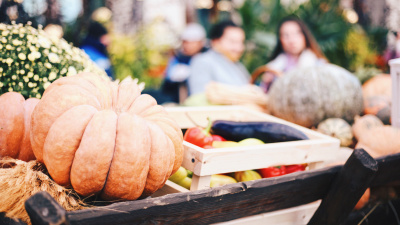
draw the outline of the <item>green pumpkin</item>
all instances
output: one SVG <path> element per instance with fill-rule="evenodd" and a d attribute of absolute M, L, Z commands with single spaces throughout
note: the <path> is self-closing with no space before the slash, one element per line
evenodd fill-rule
<path fill-rule="evenodd" d="M 317 131 L 321 132 L 322 133 L 339 139 L 340 141 L 340 145 L 344 147 L 348 147 L 352 144 L 353 140 L 353 137 L 352 128 L 349 123 L 348 123 L 344 120 L 340 118 L 330 118 L 325 120 L 318 124 Z"/>
<path fill-rule="evenodd" d="M 274 82 L 269 93 L 269 109 L 271 114 L 294 123 L 307 127 L 315 126 L 326 118 L 342 118 L 351 124 L 355 115 L 360 115 L 363 110 L 363 101 L 361 85 L 358 79 L 352 74 L 341 67 L 330 64 L 324 64 L 312 67 L 297 69 L 286 74 Z"/>

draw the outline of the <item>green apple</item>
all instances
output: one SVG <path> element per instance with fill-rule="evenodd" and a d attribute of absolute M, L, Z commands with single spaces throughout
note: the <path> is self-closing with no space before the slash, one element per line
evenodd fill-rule
<path fill-rule="evenodd" d="M 265 144 L 264 142 L 258 139 L 254 138 L 246 138 L 248 139 L 244 139 L 238 142 L 239 145 L 242 146 L 249 146 L 260 145 Z"/>
<path fill-rule="evenodd" d="M 186 177 L 184 179 L 180 180 L 177 184 L 185 188 L 190 190 L 191 185 L 192 181 L 192 178 Z"/>
<path fill-rule="evenodd" d="M 174 173 L 174 174 L 169 177 L 169 180 L 175 183 L 177 183 L 184 179 L 188 174 L 185 168 L 181 167 Z"/>

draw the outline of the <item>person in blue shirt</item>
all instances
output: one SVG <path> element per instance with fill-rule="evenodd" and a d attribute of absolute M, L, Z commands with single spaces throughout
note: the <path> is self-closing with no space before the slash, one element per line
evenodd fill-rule
<path fill-rule="evenodd" d="M 108 34 L 107 29 L 101 24 L 97 22 L 91 22 L 88 29 L 88 33 L 82 43 L 80 47 L 90 58 L 93 61 L 101 68 L 105 70 L 108 76 L 113 79 L 113 75 L 111 63 L 109 59 L 107 51 L 107 47 L 110 43 L 110 38 Z"/>

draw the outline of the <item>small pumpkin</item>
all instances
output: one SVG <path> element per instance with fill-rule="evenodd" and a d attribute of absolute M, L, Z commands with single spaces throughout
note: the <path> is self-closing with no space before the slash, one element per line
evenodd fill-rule
<path fill-rule="evenodd" d="M 318 123 L 328 118 L 342 118 L 351 123 L 356 115 L 360 115 L 363 110 L 363 101 L 360 81 L 352 74 L 343 68 L 330 64 L 321 65 L 294 70 L 284 75 L 274 82 L 269 93 L 269 107 L 271 114 L 297 124 L 307 127 L 317 126 Z"/>
<path fill-rule="evenodd" d="M 362 90 L 364 98 L 365 99 L 372 96 L 384 96 L 388 98 L 386 99 L 391 99 L 392 93 L 392 83 L 390 74 L 381 74 L 375 76 L 367 81 L 362 85 Z"/>
<path fill-rule="evenodd" d="M 60 78 L 49 86 L 32 114 L 31 139 L 33 150 L 38 161 L 43 162 L 54 181 L 63 186 L 72 186 L 76 192 L 84 196 L 99 194 L 106 200 L 117 200 L 122 199 L 131 200 L 150 195 L 163 186 L 166 181 L 180 166 L 183 159 L 183 137 L 182 132 L 175 121 L 169 116 L 163 107 L 158 105 L 154 98 L 145 94 L 141 94 L 141 87 L 136 82 L 130 78 L 123 80 L 119 85 L 95 74 L 87 73 L 82 73 L 74 76 Z"/>
<path fill-rule="evenodd" d="M 385 123 L 383 124 L 390 124 L 391 111 L 392 95 L 392 85 L 391 76 L 388 74 L 381 74 L 373 77 L 363 84 L 362 88 L 363 92 L 364 104 L 364 114 L 371 114 L 375 115 Z"/>
<path fill-rule="evenodd" d="M 366 131 L 371 129 L 375 127 L 379 127 L 384 126 L 383 122 L 377 117 L 373 115 L 365 115 L 361 117 L 360 116 L 356 116 L 355 118 L 355 121 L 352 127 L 352 129 L 354 136 L 357 140 L 359 140 L 361 135 Z"/>
<path fill-rule="evenodd" d="M 355 148 L 362 148 L 370 154 L 374 158 L 383 156 L 391 154 L 400 153 L 400 130 L 388 125 L 383 126 L 379 126 L 363 131 L 360 136 L 357 144 Z"/>
<path fill-rule="evenodd" d="M 364 113 L 367 114 L 371 114 L 376 116 L 385 124 L 390 124 L 391 118 L 391 100 L 384 96 L 371 96 L 364 99 Z"/>
<path fill-rule="evenodd" d="M 352 127 L 344 120 L 340 118 L 330 118 L 325 120 L 318 124 L 317 131 L 321 132 L 322 133 L 339 139 L 340 141 L 340 145 L 344 147 L 347 147 L 351 145 L 353 141 Z"/>
<path fill-rule="evenodd" d="M 30 138 L 30 125 L 32 112 L 39 100 L 35 98 L 30 98 L 26 100 L 24 98 L 21 94 L 14 92 L 9 92 L 0 96 L 0 158 L 6 156 L 25 161 L 35 160 L 35 157 L 31 147 Z"/>

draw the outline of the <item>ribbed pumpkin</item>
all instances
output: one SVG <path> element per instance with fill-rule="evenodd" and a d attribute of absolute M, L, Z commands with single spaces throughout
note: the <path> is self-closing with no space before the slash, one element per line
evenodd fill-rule
<path fill-rule="evenodd" d="M 377 117 L 373 115 L 365 115 L 361 117 L 360 116 L 356 116 L 355 118 L 355 121 L 352 127 L 353 134 L 356 139 L 359 140 L 362 135 L 365 131 L 369 130 L 375 127 L 380 127 L 384 126 L 383 122 Z"/>
<path fill-rule="evenodd" d="M 344 120 L 340 118 L 330 118 L 325 120 L 318 124 L 317 130 L 322 133 L 339 139 L 340 141 L 341 146 L 347 147 L 351 145 L 353 141 L 352 127 Z"/>
<path fill-rule="evenodd" d="M 325 64 L 316 66 L 294 70 L 284 75 L 273 84 L 269 93 L 269 106 L 271 114 L 284 119 L 306 127 L 316 126 L 321 121 L 328 118 L 342 118 L 351 123 L 355 115 L 361 114 L 363 107 L 363 103 L 361 85 L 357 78 L 345 69 L 331 64 Z"/>
<path fill-rule="evenodd" d="M 167 179 L 172 174 L 180 167 L 183 157 L 183 137 L 182 132 L 175 121 L 170 118 L 162 106 L 157 105 L 156 100 L 149 95 L 141 94 L 141 87 L 133 79 L 125 79 L 119 85 L 95 74 L 82 73 L 74 76 L 60 78 L 48 87 L 32 115 L 31 140 L 34 153 L 38 161 L 44 162 L 52 178 L 59 184 L 66 186 L 70 185 L 80 194 L 84 196 L 95 194 L 100 194 L 103 199 L 110 200 L 124 199 L 131 200 L 144 196 L 148 196 L 163 186 Z"/>
<path fill-rule="evenodd" d="M 35 98 L 30 98 L 25 101 L 24 97 L 20 94 L 15 92 L 9 92 L 0 96 L 0 158 L 6 156 L 25 161 L 29 161 L 35 159 L 31 146 L 30 137 L 30 125 L 32 112 L 39 100 Z"/>

